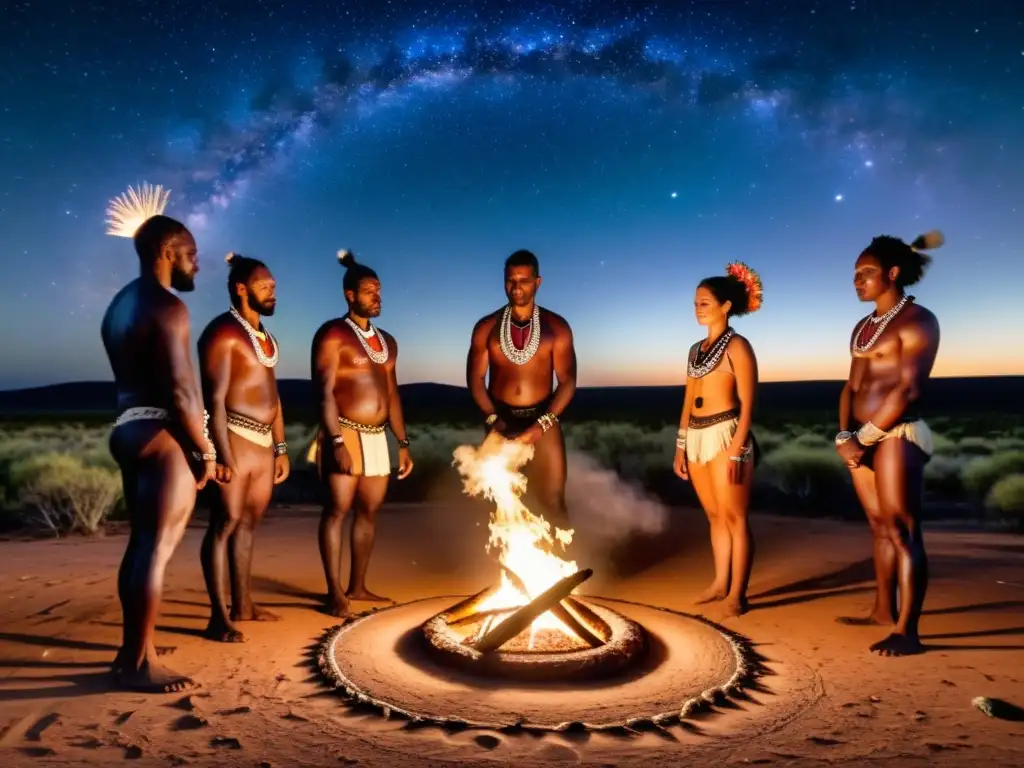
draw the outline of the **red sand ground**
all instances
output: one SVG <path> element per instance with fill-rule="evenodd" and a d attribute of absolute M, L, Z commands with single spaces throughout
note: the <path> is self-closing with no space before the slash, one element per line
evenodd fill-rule
<path fill-rule="evenodd" d="M 880 659 L 866 652 L 880 630 L 837 625 L 835 615 L 865 612 L 871 601 L 870 541 L 864 525 L 756 516 L 754 525 L 759 547 L 751 591 L 755 611 L 725 624 L 754 640 L 779 673 L 764 680 L 772 693 L 700 721 L 701 731 L 672 738 L 648 733 L 628 741 L 599 734 L 541 736 L 403 729 L 402 724 L 348 711 L 334 695 L 322 693 L 306 664 L 306 648 L 337 621 L 314 610 L 322 582 L 316 546 L 316 520 L 305 511 L 273 509 L 259 534 L 254 579 L 258 599 L 283 617 L 280 623 L 243 625 L 250 639 L 243 645 L 215 645 L 197 636 L 209 615 L 198 558 L 202 528 L 191 528 L 170 566 L 158 644 L 177 646 L 166 662 L 195 676 L 203 687 L 189 695 L 144 696 L 111 690 L 105 667 L 121 635 L 114 577 L 125 538 L 0 543 L 0 765 L 107 765 L 126 758 L 141 766 L 182 764 L 239 766 L 508 764 L 677 765 L 699 759 L 710 765 L 987 765 L 1024 765 L 1024 724 L 991 719 L 971 706 L 972 697 L 985 695 L 1024 705 L 1024 540 L 992 534 L 930 533 L 928 539 L 933 578 L 922 629 L 930 653 L 909 659 Z M 418 505 L 389 507 L 382 515 L 369 587 L 401 602 L 433 594 L 469 594 L 494 579 L 494 568 L 484 551 L 486 510 Z M 613 574 L 607 552 L 572 553 L 581 566 L 598 572 L 582 591 L 690 611 L 689 599 L 711 579 L 706 527 L 697 511 L 676 510 L 684 521 L 658 543 L 638 543 L 620 559 L 620 575 Z"/>

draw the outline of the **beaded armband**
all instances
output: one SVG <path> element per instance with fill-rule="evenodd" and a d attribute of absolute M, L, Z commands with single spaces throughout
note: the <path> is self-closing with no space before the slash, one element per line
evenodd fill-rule
<path fill-rule="evenodd" d="M 274 444 L 274 453 L 275 457 L 286 455 L 288 450 L 287 443 L 282 441 Z"/>
<path fill-rule="evenodd" d="M 558 421 L 557 417 L 552 412 L 547 412 L 538 418 L 537 422 L 541 428 L 543 433 L 545 433 L 551 429 Z"/>

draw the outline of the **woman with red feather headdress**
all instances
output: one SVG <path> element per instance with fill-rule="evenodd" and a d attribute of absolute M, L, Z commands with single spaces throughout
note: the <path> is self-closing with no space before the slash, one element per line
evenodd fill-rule
<path fill-rule="evenodd" d="M 759 310 L 762 302 L 762 283 L 757 273 L 742 262 L 728 264 L 725 275 L 706 278 L 697 287 L 694 303 L 697 322 L 708 329 L 707 338 L 692 345 L 688 357 L 688 374 L 673 467 L 676 474 L 692 484 L 709 520 L 715 572 L 711 586 L 695 601 L 700 604 L 724 600 L 724 615 L 739 616 L 747 610 L 746 594 L 751 571 L 754 547 L 747 516 L 757 448 L 751 429 L 757 378 L 757 361 L 749 342 L 730 327 L 730 319 Z"/>

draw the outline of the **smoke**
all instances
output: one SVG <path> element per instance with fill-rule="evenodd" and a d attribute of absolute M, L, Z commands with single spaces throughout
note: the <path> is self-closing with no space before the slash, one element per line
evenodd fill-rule
<path fill-rule="evenodd" d="M 669 509 L 638 486 L 630 483 L 613 471 L 602 466 L 594 459 L 583 453 L 569 452 L 567 459 L 566 503 L 575 528 L 586 531 L 588 538 L 601 543 L 617 543 L 629 538 L 654 536 L 665 531 L 669 522 Z"/>

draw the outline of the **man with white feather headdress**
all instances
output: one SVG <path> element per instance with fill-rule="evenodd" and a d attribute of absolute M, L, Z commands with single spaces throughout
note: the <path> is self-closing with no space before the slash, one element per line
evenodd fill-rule
<path fill-rule="evenodd" d="M 182 538 L 194 508 L 197 492 L 211 480 L 226 482 L 231 477 L 217 465 L 215 451 L 206 427 L 206 413 L 191 358 L 189 309 L 173 292 L 192 292 L 199 267 L 196 242 L 184 224 L 162 214 L 168 195 L 159 187 L 144 186 L 141 191 L 132 190 L 110 202 L 107 234 L 132 238 L 140 265 L 140 274 L 116 294 L 102 320 L 102 337 L 116 383 L 118 416 L 110 437 L 110 450 L 121 471 L 131 533 L 118 576 L 118 590 L 123 612 L 123 641 L 112 667 L 120 687 L 142 692 L 177 692 L 195 685 L 190 678 L 159 666 L 154 638 L 166 567 Z"/>

